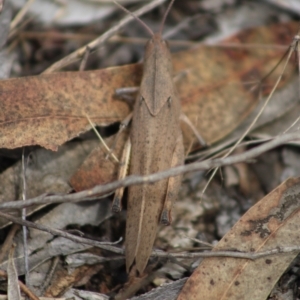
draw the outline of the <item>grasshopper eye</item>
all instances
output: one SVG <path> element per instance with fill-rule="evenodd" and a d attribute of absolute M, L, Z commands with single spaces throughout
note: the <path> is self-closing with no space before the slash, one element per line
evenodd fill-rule
<path fill-rule="evenodd" d="M 171 107 L 172 100 L 171 96 L 170 97 L 169 96 L 167 100 L 168 106 L 169 107 Z"/>

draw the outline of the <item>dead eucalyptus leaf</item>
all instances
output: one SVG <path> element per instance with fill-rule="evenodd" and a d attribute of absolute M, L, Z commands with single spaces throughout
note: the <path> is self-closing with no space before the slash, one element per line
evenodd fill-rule
<path fill-rule="evenodd" d="M 89 129 L 90 126 L 85 115 L 86 113 L 96 124 L 105 125 L 121 120 L 129 112 L 129 108 L 124 102 L 113 99 L 114 91 L 111 86 L 119 85 L 122 81 L 123 74 L 120 74 L 119 68 L 115 67 L 98 71 L 86 72 L 69 72 L 49 74 L 33 77 L 11 79 L 0 82 L 0 90 L 1 98 L 0 106 L 1 110 L 0 117 L 1 126 L 0 143 L 1 147 L 10 148 L 37 144 L 52 150 L 57 150 L 57 147 L 72 138 Z M 123 70 L 125 73 L 138 67 L 136 66 L 125 66 Z M 131 74 L 133 78 L 137 75 Z"/>
<path fill-rule="evenodd" d="M 244 299 L 260 300 L 266 298 L 277 281 L 298 253 L 294 253 L 278 254 L 258 259 L 254 261 L 244 259 L 232 258 L 225 258 L 217 257 L 204 259 L 183 287 L 178 299 L 223 299 L 223 300 Z M 270 250 L 280 246 L 288 247 L 300 244 L 300 204 L 298 200 L 300 192 L 300 177 L 288 179 L 252 207 L 247 212 L 222 239 L 213 250 L 235 249 L 244 252 L 254 252 Z"/>
<path fill-rule="evenodd" d="M 258 83 L 279 61 L 282 56 L 283 52 L 269 48 L 264 48 L 263 44 L 271 44 L 288 45 L 292 40 L 297 28 L 294 23 L 290 23 L 285 26 L 276 26 L 262 27 L 246 30 L 225 41 L 224 45 L 231 43 L 241 44 L 252 43 L 259 46 L 252 48 L 217 48 L 213 47 L 192 52 L 185 56 L 183 52 L 176 55 L 175 69 L 187 69 L 187 76 L 177 84 L 183 105 L 183 110 L 197 127 L 202 136 L 208 143 L 212 143 L 224 137 L 240 124 L 251 111 L 257 102 L 257 96 L 260 91 L 262 95 L 268 95 L 281 71 L 281 67 L 277 68 L 275 72 L 263 82 L 260 88 Z M 291 77 L 293 73 L 293 61 L 289 63 L 281 85 L 285 84 Z M 185 139 L 188 134 L 185 130 Z M 192 139 L 191 132 L 189 135 Z"/>
<path fill-rule="evenodd" d="M 106 125 L 124 119 L 129 112 L 129 106 L 122 101 L 113 98 L 117 88 L 139 85 L 142 69 L 140 64 L 121 66 L 101 70 L 84 72 L 66 72 L 6 80 L 0 82 L 0 130 L 0 147 L 11 148 L 37 144 L 55 151 L 59 145 L 91 128 L 85 116 L 86 113 L 98 125 Z M 177 84 L 182 103 L 183 110 L 194 123 L 207 142 L 211 143 L 223 137 L 236 128 L 256 104 L 259 90 L 257 84 L 268 71 L 272 69 L 280 59 L 283 53 L 281 49 L 265 48 L 262 44 L 272 44 L 289 45 L 299 24 L 290 23 L 277 25 L 246 30 L 225 42 L 255 43 L 263 46 L 243 48 L 200 47 L 196 49 L 182 52 L 173 55 L 173 61 L 175 74 L 185 70 L 188 74 Z M 268 93 L 274 81 L 271 79 L 263 84 L 262 93 Z M 194 140 L 194 136 L 190 132 L 186 136 L 188 143 Z M 277 78 L 279 72 L 275 73 L 273 78 Z M 284 79 L 287 80 L 290 75 L 286 75 Z M 294 68 L 291 63 L 289 69 Z"/>

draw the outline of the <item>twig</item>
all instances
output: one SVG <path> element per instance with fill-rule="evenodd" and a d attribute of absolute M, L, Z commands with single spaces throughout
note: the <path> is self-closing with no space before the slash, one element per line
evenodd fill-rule
<path fill-rule="evenodd" d="M 127 24 L 133 20 L 134 20 L 134 17 L 130 15 L 125 16 L 120 22 L 104 33 L 99 37 L 91 42 L 87 45 L 82 47 L 60 60 L 55 63 L 44 71 L 43 73 L 49 73 L 60 69 L 70 64 L 71 63 L 76 61 L 82 57 L 86 51 L 87 46 L 92 52 L 97 48 L 103 44 L 112 36 L 116 33 Z M 167 0 L 153 0 L 153 1 L 139 9 L 134 12 L 134 15 L 139 16 L 147 12 L 161 4 Z"/>
<path fill-rule="evenodd" d="M 27 12 L 30 7 L 34 2 L 36 0 L 28 0 L 26 3 L 15 17 L 13 21 L 11 22 L 10 27 L 10 31 L 14 30 L 16 27 L 21 21 Z"/>
<path fill-rule="evenodd" d="M 298 95 L 300 95 L 300 84 L 299 86 L 300 80 L 300 43 L 299 45 L 300 37 L 300 29 L 299 29 L 297 34 L 294 38 L 293 44 L 294 44 L 295 51 L 297 55 L 298 63 Z M 289 131 L 292 127 L 296 125 L 300 118 L 300 116 L 283 132 L 285 133 Z"/>
<path fill-rule="evenodd" d="M 230 251 L 222 250 L 206 252 L 186 253 L 169 253 L 161 251 L 157 251 L 157 254 L 153 251 L 151 256 L 163 257 L 168 258 L 168 257 L 183 258 L 190 259 L 195 258 L 218 257 L 228 257 L 245 259 L 256 260 L 265 257 L 278 254 L 285 254 L 295 252 L 300 252 L 300 246 L 293 246 L 289 247 L 277 247 L 273 249 L 264 251 L 256 252 L 248 252 Z"/>
<path fill-rule="evenodd" d="M 191 253 L 169 253 L 162 251 L 153 251 L 151 255 L 152 257 L 169 258 L 187 258 L 210 257 L 229 257 L 246 259 L 255 260 L 267 256 L 279 254 L 289 253 L 293 252 L 300 251 L 300 246 L 293 246 L 289 247 L 277 247 L 274 249 L 258 252 L 247 252 L 229 251 L 225 250 L 205 252 Z M 72 235 L 68 233 L 61 230 L 55 229 L 39 224 L 34 223 L 29 221 L 25 221 L 20 218 L 17 218 L 10 215 L 0 212 L 0 216 L 18 224 L 29 227 L 44 231 L 56 236 L 60 236 L 71 240 L 75 242 L 81 243 L 93 246 L 119 254 L 124 255 L 125 251 L 121 248 L 112 246 L 114 244 L 118 243 L 119 241 L 113 243 L 105 242 L 100 242 Z M 2 274 L 0 269 L 0 276 Z"/>
<path fill-rule="evenodd" d="M 47 232 L 55 236 L 60 236 L 66 238 L 75 242 L 81 243 L 97 247 L 102 249 L 111 251 L 115 253 L 122 254 L 124 254 L 124 250 L 121 249 L 116 247 L 110 246 L 112 245 L 119 242 L 119 241 L 113 243 L 111 242 L 101 242 L 88 239 L 73 235 L 66 232 L 58 229 L 54 229 L 46 226 L 17 218 L 8 214 L 7 214 L 0 212 L 0 216 L 20 225 L 29 227 L 43 231 Z"/>
<path fill-rule="evenodd" d="M 91 49 L 87 46 L 84 54 L 82 58 L 82 60 L 80 64 L 79 71 L 84 71 L 85 68 L 87 64 L 87 61 L 91 51 Z"/>
<path fill-rule="evenodd" d="M 91 120 L 87 114 L 85 114 L 85 115 L 93 130 L 96 135 L 100 141 L 104 148 L 107 153 L 107 155 L 110 155 L 116 163 L 119 163 L 119 161 L 117 157 L 113 154 L 111 150 L 107 145 L 105 141 L 101 136 L 99 132 L 97 130 L 94 124 Z"/>
<path fill-rule="evenodd" d="M 231 42 L 221 43 L 207 44 L 203 42 L 175 39 L 167 41 L 171 48 L 177 46 L 184 46 L 188 48 L 195 47 L 195 46 L 220 48 L 255 49 L 269 49 L 281 51 L 286 51 L 289 46 L 277 44 L 242 43 L 229 43 Z M 72 40 L 87 41 L 93 39 L 97 36 L 94 34 L 87 34 L 59 32 L 45 32 L 27 31 L 23 31 L 19 33 L 20 38 L 27 39 L 49 39 Z M 124 43 L 144 45 L 148 40 L 147 38 L 137 37 L 127 37 L 119 35 L 115 35 L 108 40 L 107 43 Z M 169 32 L 168 32 L 162 36 L 166 39 L 169 34 Z"/>
<path fill-rule="evenodd" d="M 207 242 L 203 241 L 199 239 L 190 237 L 184 234 L 182 234 L 183 237 L 192 240 L 190 241 L 194 241 L 194 242 L 208 246 L 209 248 L 213 248 L 213 245 Z"/>
<path fill-rule="evenodd" d="M 46 278 L 40 289 L 40 294 L 42 294 L 43 295 L 46 290 L 46 289 L 50 284 L 50 283 L 53 278 L 53 276 L 56 270 L 56 268 L 61 257 L 57 256 L 53 259 L 51 266 L 49 273 L 48 273 Z"/>
<path fill-rule="evenodd" d="M 202 160 L 210 158 L 215 158 L 223 156 L 226 152 L 227 148 L 232 142 L 225 141 L 224 143 L 214 146 L 213 146 L 206 150 L 201 151 L 201 153 L 191 154 L 187 156 L 186 160 L 191 160 L 202 159 Z M 260 138 L 254 140 L 244 141 L 238 145 L 238 148 L 241 147 L 245 148 L 247 146 L 252 146 L 257 144 L 261 144 L 269 141 L 273 139 L 271 138 Z M 286 133 L 285 131 L 284 134 Z"/>
<path fill-rule="evenodd" d="M 265 152 L 291 141 L 300 140 L 300 134 L 296 132 L 279 136 L 268 142 L 243 153 L 230 156 L 226 158 L 220 158 L 193 163 L 186 165 L 173 168 L 157 173 L 144 176 L 131 175 L 120 181 L 114 181 L 108 184 L 95 186 L 94 188 L 76 193 L 67 195 L 42 195 L 35 198 L 29 199 L 25 202 L 21 200 L 2 203 L 0 205 L 0 210 L 13 209 L 20 209 L 24 207 L 28 207 L 34 205 L 58 203 L 77 202 L 85 200 L 86 201 L 94 200 L 96 196 L 100 196 L 111 193 L 118 188 L 125 187 L 136 184 L 152 183 L 166 178 L 176 176 L 185 173 L 209 169 L 242 162 L 247 161 L 256 157 Z"/>
<path fill-rule="evenodd" d="M 22 226 L 23 237 L 23 241 L 24 249 L 23 247 L 24 255 L 25 275 L 25 284 L 28 284 L 29 286 L 29 269 L 28 254 L 27 235 L 27 230 L 26 226 Z M 25 201 L 26 201 L 27 188 L 26 181 L 26 173 L 25 154 L 25 149 L 23 146 L 22 155 L 22 179 L 23 185 L 22 196 L 22 200 Z M 23 208 L 22 211 L 22 220 L 26 220 L 26 208 Z"/>

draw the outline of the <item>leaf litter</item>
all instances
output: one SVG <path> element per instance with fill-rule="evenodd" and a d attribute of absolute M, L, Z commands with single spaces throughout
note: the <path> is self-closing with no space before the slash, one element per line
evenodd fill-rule
<path fill-rule="evenodd" d="M 36 149 L 30 152 L 27 160 L 26 173 L 27 195 L 28 198 L 32 198 L 42 194 L 57 193 L 68 193 L 72 191 L 72 188 L 69 181 L 73 174 L 83 162 L 86 157 L 98 143 L 97 141 L 91 140 L 90 141 L 80 142 L 74 142 L 61 146 L 57 152 L 51 152 L 44 149 Z M 20 161 L 19 161 L 1 173 L 0 176 L 1 183 L 4 188 L 1 190 L 0 197 L 0 203 L 10 200 L 11 201 L 19 199 L 22 197 L 22 166 Z M 41 208 L 42 207 L 31 207 L 26 211 L 29 215 Z M 4 227 L 8 223 L 7 220 L 0 219 L 0 227 Z"/>
<path fill-rule="evenodd" d="M 124 119 L 130 108 L 127 104 L 113 97 L 115 89 L 124 86 L 135 86 L 138 82 L 140 65 L 76 73 L 60 73 L 28 78 L 19 78 L 1 83 L 2 95 L 10 97 L 10 102 L 1 97 L 4 124 L 0 140 L 2 147 L 9 148 L 38 144 L 52 150 L 60 149 L 60 145 L 90 128 L 84 114 L 88 113 L 94 123 L 105 125 Z M 186 70 L 178 84 L 182 94 L 183 108 L 191 113 L 191 118 L 208 142 L 214 143 L 218 141 L 221 150 L 239 137 L 238 132 L 247 127 L 247 121 L 240 125 L 247 116 L 255 115 L 253 109 L 261 96 L 267 96 L 278 76 L 278 70 L 254 95 L 249 97 L 249 87 L 255 86 L 258 80 L 278 62 L 284 51 L 280 50 L 239 49 L 217 46 L 203 49 L 201 54 L 195 50 L 179 53 L 174 57 L 176 72 Z M 216 229 L 224 227 L 224 214 L 231 225 L 259 199 L 261 194 L 266 194 L 283 181 L 298 158 L 297 147 L 294 151 L 294 156 L 288 154 L 292 149 L 286 146 L 281 149 L 276 149 L 264 155 L 256 164 L 241 168 L 233 166 L 231 172 L 238 174 L 229 186 L 222 186 L 229 176 L 229 172 L 220 173 L 209 188 L 200 205 L 201 190 L 207 179 L 206 173 L 187 174 L 179 206 L 174 209 L 174 226 L 164 228 L 160 233 L 155 247 L 169 251 L 180 251 L 201 245 L 189 238 L 197 238 L 213 244 L 222 237 L 223 233 Z M 102 262 L 89 266 L 88 257 L 110 258 L 109 253 L 101 253 L 84 245 L 80 246 L 59 237 L 51 237 L 48 233 L 43 240 L 35 230 L 29 228 L 29 257 L 33 287 L 36 293 L 58 297 L 77 292 L 69 288 L 76 286 L 111 295 L 115 287 L 111 278 L 111 272 L 115 272 L 114 278 L 123 286 L 125 276 L 122 260 L 108 263 Z M 90 204 L 90 210 L 81 219 L 82 205 L 61 204 L 53 208 L 47 208 L 34 214 L 32 220 L 57 228 L 67 228 L 71 225 L 77 224 L 81 230 L 88 232 L 84 225 L 89 224 L 97 231 L 104 232 L 110 241 L 118 239 L 123 233 L 124 222 L 123 215 L 110 217 L 107 201 L 103 209 L 103 199 L 98 204 L 105 212 L 102 222 L 95 204 Z M 49 160 L 54 162 L 52 171 L 46 159 L 41 160 L 42 165 L 37 166 L 36 175 L 29 170 L 27 177 L 29 198 L 47 192 L 70 193 L 69 180 L 76 191 L 91 187 L 95 184 L 109 181 L 113 178 L 116 166 L 107 171 L 103 170 L 99 177 L 109 176 L 103 179 L 88 173 L 89 169 L 98 159 L 83 164 L 79 170 L 83 170 L 87 183 L 77 188 L 71 178 L 80 164 L 78 160 L 72 168 L 68 171 L 69 160 L 59 170 L 58 166 L 65 160 L 49 156 Z M 286 72 L 282 85 L 275 96 L 278 100 L 270 103 L 273 108 L 265 111 L 251 137 L 275 137 L 278 133 L 273 129 L 272 122 L 281 122 L 280 133 L 290 126 L 297 107 L 297 79 L 293 72 L 295 61 L 292 61 Z M 164 262 L 168 262 L 159 275 L 139 292 L 145 292 L 160 282 L 173 282 L 163 292 L 159 292 L 161 299 L 175 299 L 183 283 L 176 280 L 191 273 L 195 265 L 194 260 L 152 259 L 152 266 L 160 269 Z M 256 44 L 289 45 L 298 28 L 298 24 L 289 24 L 263 27 L 258 36 L 253 38 L 255 31 L 243 31 L 227 43 L 246 42 L 246 38 Z M 73 268 L 68 278 L 64 261 L 68 261 L 68 256 L 78 251 L 86 255 L 81 265 Z M 51 185 L 44 187 L 40 178 L 53 174 L 62 175 L 63 190 L 56 189 Z M 255 193 L 246 194 L 253 189 L 245 187 L 241 193 L 241 176 L 256 179 L 258 186 Z M 50 279 L 49 286 L 42 291 L 40 284 L 46 277 L 53 265 L 53 261 L 57 255 L 61 257 Z M 3 197 L 3 200 L 21 199 L 21 184 L 17 189 L 17 181 L 11 180 L 11 188 L 15 195 Z M 194 139 L 190 132 L 186 132 L 186 145 L 190 146 Z M 203 63 L 202 71 L 195 70 L 195 61 Z M 232 258 L 216 258 L 216 260 L 228 260 L 234 264 L 240 260 Z M 19 258 L 16 265 L 24 273 L 23 261 Z M 17 234 L 16 239 L 18 247 L 22 249 L 21 235 Z M 289 274 L 288 263 L 284 263 L 279 275 L 285 270 Z M 14 171 L 17 177 L 21 175 L 20 164 Z M 208 59 L 210 52 L 218 68 Z M 273 292 L 272 297 L 280 288 L 280 280 Z M 107 85 L 107 80 L 112 73 L 111 85 Z M 271 291 L 271 284 L 264 286 L 265 290 Z M 169 292 L 177 285 L 177 291 L 173 294 Z M 236 3 L 232 3 L 230 9 L 237 9 Z M 279 19 L 287 12 L 278 12 Z M 295 167 L 292 176 L 298 176 L 297 171 Z M 275 244 L 283 240 L 274 238 Z M 97 56 L 91 55 L 90 60 L 95 60 Z M 273 33 L 278 33 L 279 38 L 273 37 Z M 52 175 L 55 183 L 60 180 Z M 83 179 L 78 179 L 77 184 L 83 183 Z M 43 149 L 38 149 L 42 153 L 49 153 Z M 150 293 L 145 299 L 153 299 Z M 252 273 L 247 278 L 256 278 Z M 260 164 L 265 168 L 254 168 Z M 189 3 L 185 9 L 192 9 Z M 250 185 L 254 180 L 245 181 Z M 210 74 L 206 70 L 216 70 Z M 10 178 L 6 173 L 2 178 Z M 221 6 L 220 11 L 227 10 Z M 100 106 L 98 100 L 105 105 Z M 151 267 L 147 272 L 151 275 Z M 290 92 L 285 92 L 288 86 Z M 32 42 L 24 41 L 27 45 Z M 281 121 L 286 117 L 287 121 Z M 263 129 L 269 125 L 269 129 Z"/>

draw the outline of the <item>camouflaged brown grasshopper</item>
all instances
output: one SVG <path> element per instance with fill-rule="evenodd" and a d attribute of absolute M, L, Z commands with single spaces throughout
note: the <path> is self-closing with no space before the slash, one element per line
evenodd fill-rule
<path fill-rule="evenodd" d="M 174 1 L 172 0 L 165 14 L 158 33 L 154 34 L 152 30 L 138 18 L 134 16 L 148 31 L 151 35 L 151 39 L 146 43 L 144 56 L 143 75 L 133 111 L 129 141 L 126 144 L 122 160 L 124 164 L 120 169 L 119 178 L 124 177 L 129 163 L 129 173 L 136 175 L 147 175 L 168 169 L 184 163 L 184 149 L 182 133 L 180 126 L 181 110 L 180 100 L 173 81 L 173 71 L 171 55 L 167 42 L 162 37 L 162 29 L 167 15 Z M 126 268 L 128 273 L 134 262 L 139 273 L 143 272 L 149 259 L 156 236 L 159 223 L 167 225 L 171 223 L 171 209 L 178 196 L 181 183 L 181 176 L 177 176 L 158 181 L 153 184 L 146 184 L 129 187 L 128 196 L 126 234 L 125 242 L 126 252 Z M 120 190 L 116 192 L 113 204 L 113 211 L 121 211 L 121 198 L 124 191 Z M 112 1 L 127 12 L 133 14 L 114 1 Z"/>

